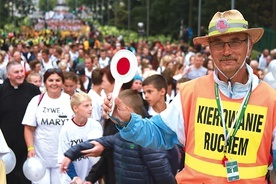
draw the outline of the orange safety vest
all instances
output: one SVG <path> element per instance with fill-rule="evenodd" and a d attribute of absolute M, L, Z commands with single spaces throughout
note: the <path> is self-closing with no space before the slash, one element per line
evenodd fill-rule
<path fill-rule="evenodd" d="M 221 184 L 228 183 L 226 169 L 222 164 L 224 139 L 223 128 L 218 111 L 215 96 L 213 74 L 196 79 L 181 85 L 180 91 L 182 106 L 183 116 L 185 124 L 185 134 L 186 138 L 185 147 L 186 154 L 185 159 L 185 167 L 182 171 L 178 173 L 176 177 L 178 184 Z M 237 161 L 238 165 L 240 180 L 231 182 L 231 183 L 254 184 L 266 184 L 265 178 L 266 177 L 270 154 L 272 135 L 276 122 L 276 92 L 265 83 L 261 82 L 252 92 L 240 126 L 235 136 L 231 141 L 227 149 L 227 155 L 228 159 Z M 230 130 L 231 125 L 239 109 L 243 99 L 231 99 L 220 93 L 221 98 L 224 111 L 224 116 L 226 127 Z"/>

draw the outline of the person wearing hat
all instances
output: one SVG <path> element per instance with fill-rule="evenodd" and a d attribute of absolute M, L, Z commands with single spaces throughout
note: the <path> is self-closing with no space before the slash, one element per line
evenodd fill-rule
<path fill-rule="evenodd" d="M 176 144 L 184 146 L 185 154 L 185 168 L 176 175 L 177 184 L 190 183 L 196 184 L 209 183 L 215 183 L 224 184 L 229 182 L 247 184 L 267 184 L 266 176 L 270 162 L 271 146 L 274 153 L 276 145 L 275 139 L 276 131 L 276 92 L 266 83 L 259 80 L 253 73 L 253 69 L 244 62 L 250 54 L 253 45 L 262 37 L 264 30 L 260 28 L 248 28 L 248 23 L 237 9 L 223 12 L 217 12 L 213 17 L 209 25 L 209 35 L 193 38 L 194 43 L 210 46 L 210 50 L 215 66 L 215 70 L 212 74 L 195 79 L 180 85 L 180 90 L 166 110 L 150 119 L 143 119 L 134 113 L 130 113 L 129 109 L 119 98 L 115 99 L 116 107 L 110 119 L 117 118 L 115 123 L 123 138 L 145 147 L 170 149 Z M 103 103 L 103 115 L 107 117 L 107 113 L 111 111 L 111 95 L 109 94 Z"/>
<path fill-rule="evenodd" d="M 143 91 L 142 90 L 142 86 L 143 78 L 139 75 L 135 75 L 133 79 L 132 85 L 131 88 L 133 90 L 137 90 L 139 92 Z"/>

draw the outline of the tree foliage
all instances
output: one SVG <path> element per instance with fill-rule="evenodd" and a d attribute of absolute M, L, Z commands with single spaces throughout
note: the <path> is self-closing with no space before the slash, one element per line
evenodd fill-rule
<path fill-rule="evenodd" d="M 137 22 L 143 22 L 146 30 L 147 20 L 147 2 L 150 2 L 149 13 L 150 11 L 149 31 L 150 35 L 162 34 L 177 37 L 181 25 L 185 25 L 191 27 L 196 35 L 198 27 L 198 19 L 199 21 L 198 13 L 199 1 L 193 0 L 117 0 L 67 0 L 66 2 L 72 11 L 79 6 L 84 5 L 89 8 L 97 5 L 101 5 L 102 1 L 106 8 L 103 12 L 103 19 L 97 21 L 105 25 L 109 24 L 116 27 L 126 29 L 128 28 L 128 17 L 130 14 L 130 29 L 136 32 L 138 27 Z M 275 29 L 276 25 L 276 13 L 274 12 L 276 8 L 276 0 L 269 0 L 265 1 L 255 0 L 247 1 L 249 0 L 240 0 L 235 2 L 235 8 L 241 11 L 248 22 L 250 27 L 254 27 L 258 26 L 271 29 Z M 231 8 L 231 0 L 221 1 L 223 0 L 201 0 L 201 24 L 207 29 L 210 20 L 215 12 L 219 11 L 223 11 Z M 5 24 L 11 21 L 9 12 L 3 5 L 10 0 L 1 0 L 0 11 L 0 28 L 3 28 Z M 40 0 L 39 3 L 40 10 L 46 11 L 49 9 L 53 9 L 57 2 L 57 0 Z M 128 10 L 128 2 L 131 2 L 130 12 Z M 107 4 L 109 1 L 112 8 L 109 10 Z M 124 6 L 120 6 L 120 2 L 124 2 Z M 21 0 L 14 0 L 15 2 Z"/>

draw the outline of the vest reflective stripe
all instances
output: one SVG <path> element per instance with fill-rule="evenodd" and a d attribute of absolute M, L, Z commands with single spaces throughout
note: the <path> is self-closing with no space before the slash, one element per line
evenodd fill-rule
<path fill-rule="evenodd" d="M 226 168 L 221 164 L 212 163 L 204 161 L 198 159 L 193 157 L 187 153 L 186 152 L 185 159 L 185 164 L 191 168 L 202 173 L 207 174 L 212 176 L 223 177 L 227 177 L 226 170 Z M 263 166 L 247 167 L 239 167 L 238 170 L 239 168 L 240 179 L 252 179 L 265 176 L 267 174 L 267 170 L 268 166 L 266 165 L 261 165 Z"/>

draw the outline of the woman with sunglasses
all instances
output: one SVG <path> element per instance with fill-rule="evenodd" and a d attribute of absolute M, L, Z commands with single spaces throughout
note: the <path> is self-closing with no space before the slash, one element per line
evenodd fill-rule
<path fill-rule="evenodd" d="M 60 130 L 65 123 L 72 118 L 73 113 L 70 107 L 70 96 L 62 91 L 64 80 L 63 72 L 59 69 L 48 69 L 44 75 L 44 82 L 46 90 L 44 94 L 35 96 L 30 102 L 27 108 L 22 124 L 25 126 L 24 131 L 25 141 L 27 145 L 28 157 L 33 157 L 35 156 L 40 158 L 46 167 L 46 173 L 44 177 L 35 184 L 59 184 L 60 182 L 59 176 L 60 176 L 59 170 L 58 157 L 58 142 Z"/>

